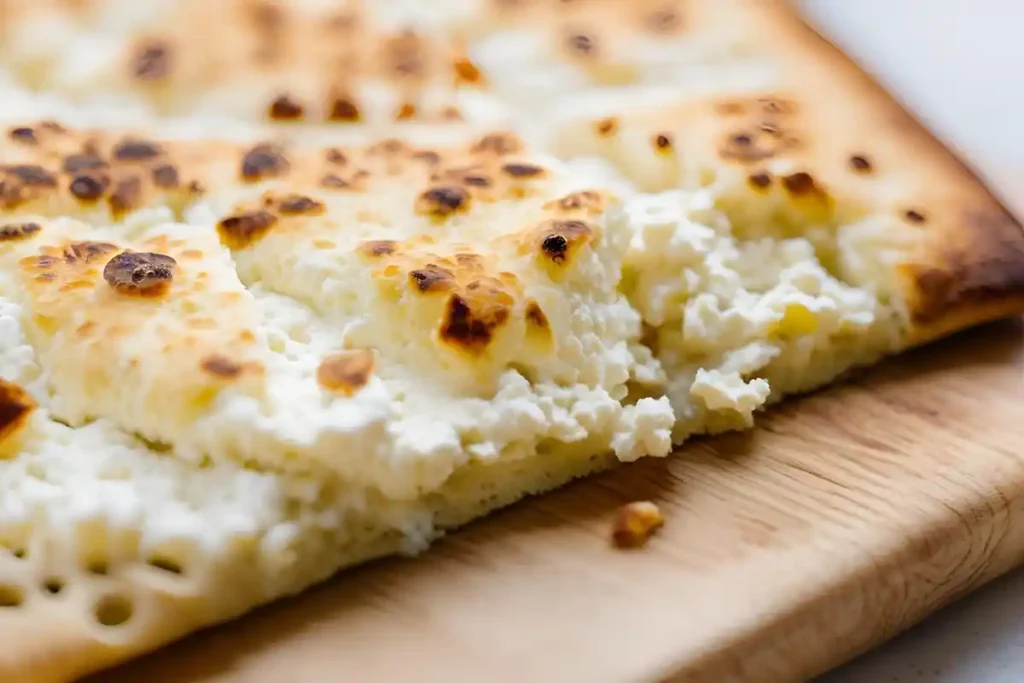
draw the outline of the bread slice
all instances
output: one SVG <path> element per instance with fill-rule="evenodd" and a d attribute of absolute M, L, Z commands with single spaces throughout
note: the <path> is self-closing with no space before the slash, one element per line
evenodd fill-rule
<path fill-rule="evenodd" d="M 341 145 L 312 144 L 305 123 L 248 143 L 202 140 L 209 113 L 174 80 L 146 106 L 191 121 L 189 136 L 163 136 L 143 129 L 82 131 L 52 120 L 12 119 L 0 147 L 0 546 L 0 628 L 12 644 L 0 657 L 0 679 L 64 682 L 310 586 L 344 567 L 385 554 L 422 551 L 439 534 L 513 501 L 625 460 L 663 455 L 692 434 L 750 427 L 759 408 L 790 393 L 812 389 L 850 369 L 967 326 L 1024 310 L 1024 233 L 977 181 L 860 72 L 812 34 L 782 3 L 753 0 L 679 3 L 523 2 L 447 4 L 418 24 L 442 45 L 464 45 L 500 106 L 517 113 L 516 129 L 472 136 L 463 126 L 381 135 L 370 125 Z M 79 3 L 6 1 L 8 28 L 60 18 L 75 36 L 119 35 L 113 46 L 130 46 L 154 17 L 126 14 L 119 0 Z M 240 122 L 263 117 L 276 72 L 231 66 L 199 92 L 254 86 L 243 107 L 217 114 Z M 5 58 L 23 80 L 70 95 L 65 83 L 37 78 L 61 56 L 7 41 Z M 193 33 L 203 2 L 166 4 L 195 64 L 217 64 L 219 47 Z M 143 91 L 102 67 L 86 80 L 100 99 Z M 318 25 L 298 22 L 281 45 L 317 44 Z M 379 2 L 373 19 L 390 31 L 400 3 Z M 562 49 L 582 20 L 593 50 Z M 223 11 L 236 18 L 263 3 L 234 0 Z M 503 46 L 531 46 L 530 59 L 509 59 Z M 223 28 L 249 41 L 240 20 Z M 24 108 L 45 111 L 45 98 Z"/>

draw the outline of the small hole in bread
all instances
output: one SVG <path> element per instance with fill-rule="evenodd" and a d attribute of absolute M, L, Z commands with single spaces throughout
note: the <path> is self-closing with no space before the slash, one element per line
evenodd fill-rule
<path fill-rule="evenodd" d="M 56 595 L 62 592 L 65 586 L 64 582 L 62 579 L 55 577 L 50 577 L 45 580 L 42 585 L 45 592 L 51 595 Z"/>
<path fill-rule="evenodd" d="M 148 563 L 151 567 L 170 573 L 178 575 L 184 574 L 184 569 L 181 563 L 166 556 L 155 555 L 149 558 Z"/>
<path fill-rule="evenodd" d="M 115 627 L 123 625 L 131 619 L 133 612 L 133 605 L 131 600 L 121 595 L 111 594 L 102 597 L 96 604 L 94 608 L 94 613 L 96 620 L 100 625 L 108 627 Z"/>
<path fill-rule="evenodd" d="M 21 605 L 23 601 L 23 591 L 20 586 L 9 584 L 0 584 L 0 607 L 17 607 Z"/>

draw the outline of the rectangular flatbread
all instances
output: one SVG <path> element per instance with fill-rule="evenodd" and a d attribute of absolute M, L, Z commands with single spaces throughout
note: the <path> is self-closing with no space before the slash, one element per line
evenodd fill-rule
<path fill-rule="evenodd" d="M 785 3 L 766 0 L 544 0 L 449 2 L 426 14 L 396 0 L 362 3 L 178 0 L 131 12 L 135 0 L 0 0 L 0 40 L 4 95 L 12 97 L 0 143 L 0 630 L 10 643 L 0 655 L 0 680 L 68 682 L 313 585 L 346 567 L 383 555 L 420 552 L 444 532 L 516 501 L 622 462 L 667 455 L 693 435 L 751 428 L 760 410 L 785 396 L 815 389 L 859 367 L 970 326 L 1024 311 L 1024 232 L 976 178 L 850 62 L 811 31 Z M 345 46 L 391 54 L 393 72 L 355 68 L 333 49 Z M 359 116 L 331 117 L 340 90 Z M 107 49 L 87 63 L 75 60 L 106 39 Z M 298 69 L 306 90 L 284 92 Z M 139 114 L 129 125 L 116 113 L 127 105 Z"/>

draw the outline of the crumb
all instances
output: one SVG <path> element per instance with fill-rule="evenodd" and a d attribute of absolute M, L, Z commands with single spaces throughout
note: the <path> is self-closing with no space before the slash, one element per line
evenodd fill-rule
<path fill-rule="evenodd" d="M 647 501 L 636 501 L 622 506 L 618 511 L 613 527 L 612 539 L 615 545 L 621 548 L 633 548 L 643 546 L 656 529 L 664 524 L 664 519 L 659 508 L 654 503 Z"/>

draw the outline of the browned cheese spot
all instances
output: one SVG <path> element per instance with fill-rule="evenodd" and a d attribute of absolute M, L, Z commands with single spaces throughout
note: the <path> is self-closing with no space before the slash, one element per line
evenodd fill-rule
<path fill-rule="evenodd" d="M 220 220 L 217 225 L 217 230 L 222 243 L 230 249 L 245 249 L 258 241 L 271 229 L 278 219 L 276 215 L 264 209 L 257 209 L 236 214 Z"/>
<path fill-rule="evenodd" d="M 541 229 L 543 236 L 540 242 L 540 250 L 543 255 L 552 262 L 558 265 L 564 265 L 579 247 L 592 241 L 595 235 L 594 231 L 586 222 L 578 220 L 553 220 L 542 224 Z"/>
<path fill-rule="evenodd" d="M 466 84 L 471 85 L 480 85 L 483 81 L 483 75 L 479 68 L 469 59 L 465 57 L 459 57 L 453 61 L 453 70 L 455 77 L 456 85 Z"/>
<path fill-rule="evenodd" d="M 340 96 L 334 98 L 330 106 L 328 120 L 338 122 L 358 122 L 361 118 L 360 112 L 355 102 L 350 97 Z"/>
<path fill-rule="evenodd" d="M 28 238 L 40 232 L 42 228 L 38 223 L 32 222 L 25 222 L 0 226 L 0 243 Z"/>
<path fill-rule="evenodd" d="M 63 171 L 72 174 L 88 170 L 95 170 L 108 168 L 108 164 L 95 152 L 88 151 L 70 155 L 63 160 Z"/>
<path fill-rule="evenodd" d="M 501 166 L 501 170 L 508 175 L 517 178 L 527 179 L 541 177 L 545 175 L 545 168 L 531 164 L 523 163 L 508 163 Z"/>
<path fill-rule="evenodd" d="M 852 155 L 849 161 L 851 167 L 855 172 L 862 173 L 870 173 L 872 170 L 872 165 L 866 157 L 862 155 Z"/>
<path fill-rule="evenodd" d="M 31 270 L 44 271 L 52 271 L 62 263 L 68 266 L 83 264 L 87 265 L 119 249 L 116 245 L 102 242 L 84 241 L 71 243 L 59 248 L 55 247 L 42 247 L 40 255 L 25 258 L 20 263 L 25 267 Z M 44 272 L 41 276 L 37 276 L 37 280 L 43 281 L 54 280 L 56 276 L 51 272 Z"/>
<path fill-rule="evenodd" d="M 172 257 L 158 253 L 125 251 L 113 257 L 104 267 L 103 276 L 107 283 L 119 293 L 130 295 L 157 296 L 166 292 L 173 280 L 176 262 Z"/>
<path fill-rule="evenodd" d="M 30 145 L 34 145 L 38 143 L 38 138 L 33 128 L 21 126 L 22 127 L 15 127 L 9 130 L 8 137 L 13 141 Z"/>
<path fill-rule="evenodd" d="M 112 156 L 115 160 L 127 162 L 140 162 L 151 161 L 163 153 L 161 146 L 156 143 L 144 140 L 128 138 L 116 144 L 112 151 Z"/>
<path fill-rule="evenodd" d="M 140 178 L 136 176 L 132 176 L 121 180 L 117 182 L 108 200 L 111 210 L 115 215 L 124 213 L 128 211 L 139 207 L 142 197 L 142 182 Z"/>
<path fill-rule="evenodd" d="M 325 158 L 327 162 L 333 165 L 341 166 L 346 164 L 348 160 L 346 155 L 339 149 L 335 148 L 331 148 L 325 151 Z"/>
<path fill-rule="evenodd" d="M 12 438 L 26 425 L 30 415 L 38 405 L 31 395 L 18 385 L 0 378 L 0 444 Z"/>
<path fill-rule="evenodd" d="M 462 350 L 478 355 L 488 346 L 497 330 L 509 317 L 509 305 L 486 295 L 476 296 L 472 299 L 454 293 L 448 300 L 442 322 L 439 331 L 440 339 Z"/>
<path fill-rule="evenodd" d="M 152 176 L 154 184 L 159 188 L 164 189 L 172 189 L 178 187 L 180 183 L 180 179 L 178 171 L 175 166 L 168 164 L 164 164 L 153 169 Z"/>
<path fill-rule="evenodd" d="M 358 248 L 358 252 L 365 257 L 374 258 L 379 258 L 393 255 L 397 250 L 397 243 L 392 240 L 375 240 L 361 243 Z"/>
<path fill-rule="evenodd" d="M 248 150 L 244 155 L 241 162 L 241 176 L 243 180 L 250 182 L 256 182 L 271 178 L 277 177 L 287 172 L 290 168 L 290 164 L 284 154 L 282 149 L 275 145 L 268 143 L 260 143 Z"/>
<path fill-rule="evenodd" d="M 926 219 L 925 215 L 921 211 L 914 209 L 909 209 L 904 212 L 904 218 L 909 222 L 917 224 L 925 223 Z"/>
<path fill-rule="evenodd" d="M 507 132 L 496 132 L 487 134 L 478 140 L 471 148 L 471 153 L 490 153 L 499 156 L 504 156 L 520 152 L 523 148 L 523 143 L 521 139 L 513 133 Z"/>
<path fill-rule="evenodd" d="M 170 47 L 165 41 L 153 41 L 140 45 L 132 59 L 131 70 L 135 78 L 146 81 L 154 81 L 166 78 L 170 73 L 172 64 Z"/>
<path fill-rule="evenodd" d="M 471 199 L 469 194 L 464 188 L 456 186 L 441 186 L 427 189 L 418 196 L 415 203 L 415 209 L 418 214 L 430 216 L 441 220 L 458 212 L 465 212 L 469 207 Z"/>
<path fill-rule="evenodd" d="M 347 189 L 351 187 L 350 183 L 339 176 L 335 174 L 325 174 L 320 181 L 320 186 L 329 189 Z"/>
<path fill-rule="evenodd" d="M 597 134 L 602 137 L 608 137 L 613 135 L 619 130 L 619 121 L 614 117 L 607 117 L 597 120 L 594 125 Z"/>
<path fill-rule="evenodd" d="M 241 375 L 243 370 L 243 365 L 226 356 L 219 354 L 214 354 L 202 360 L 200 366 L 202 370 L 220 378 L 227 379 L 234 379 Z"/>
<path fill-rule="evenodd" d="M 6 168 L 6 172 L 12 176 L 23 185 L 29 187 L 57 187 L 57 177 L 52 173 L 41 166 L 37 165 L 13 165 Z"/>
<path fill-rule="evenodd" d="M 755 189 L 760 190 L 767 190 L 772 184 L 772 176 L 766 172 L 759 172 L 749 175 L 748 180 L 749 184 Z"/>
<path fill-rule="evenodd" d="M 433 264 L 428 264 L 422 268 L 416 269 L 409 273 L 410 284 L 420 293 L 432 293 L 449 290 L 454 287 L 455 281 L 454 273 L 450 270 Z"/>
<path fill-rule="evenodd" d="M 109 178 L 104 175 L 81 174 L 74 177 L 69 185 L 69 190 L 72 195 L 81 201 L 92 202 L 98 200 L 104 193 L 109 185 Z"/>
<path fill-rule="evenodd" d="M 407 102 L 403 102 L 396 111 L 394 116 L 394 120 L 399 121 L 403 121 L 413 119 L 416 115 L 416 108 L 414 104 Z"/>
<path fill-rule="evenodd" d="M 571 52 L 586 56 L 590 56 L 596 53 L 597 47 L 595 39 L 588 35 L 579 33 L 569 35 L 566 39 L 566 45 Z"/>
<path fill-rule="evenodd" d="M 278 211 L 283 215 L 319 215 L 324 213 L 325 209 L 325 205 L 317 200 L 306 196 L 295 194 L 291 194 L 280 199 L 277 204 Z"/>
<path fill-rule="evenodd" d="M 653 141 L 653 145 L 658 152 L 663 154 L 671 151 L 673 146 L 672 139 L 668 134 L 661 133 L 654 136 Z"/>
<path fill-rule="evenodd" d="M 550 328 L 550 324 L 547 317 L 536 301 L 532 300 L 528 302 L 526 310 L 526 319 L 528 323 L 538 328 L 546 330 Z"/>
<path fill-rule="evenodd" d="M 273 100 L 268 109 L 268 115 L 271 120 L 300 120 L 304 115 L 304 108 L 287 95 L 280 95 Z"/>
<path fill-rule="evenodd" d="M 543 205 L 544 209 L 561 211 L 566 212 L 581 210 L 591 215 L 597 215 L 603 212 L 604 208 L 604 202 L 602 196 L 597 192 L 590 190 L 584 190 L 569 194 L 557 199 L 551 200 Z"/>
<path fill-rule="evenodd" d="M 331 353 L 323 358 L 317 370 L 317 381 L 320 386 L 329 391 L 341 393 L 350 396 L 362 389 L 369 381 L 374 369 L 375 362 L 373 350 L 357 349 Z"/>
<path fill-rule="evenodd" d="M 782 177 L 782 185 L 787 191 L 796 196 L 803 196 L 820 191 L 813 177 L 809 174 L 805 172 L 798 172 Z"/>

